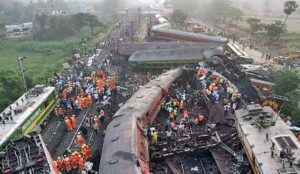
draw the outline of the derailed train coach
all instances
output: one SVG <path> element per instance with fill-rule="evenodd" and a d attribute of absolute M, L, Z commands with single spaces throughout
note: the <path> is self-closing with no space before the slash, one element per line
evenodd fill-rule
<path fill-rule="evenodd" d="M 218 37 L 200 34 L 199 33 L 195 33 L 182 31 L 168 29 L 162 28 L 158 25 L 157 26 L 153 26 L 150 31 L 150 37 L 157 39 L 159 39 L 171 41 L 175 41 L 192 42 L 212 43 L 220 43 L 225 45 L 228 41 L 228 39 L 222 37 Z"/>
<path fill-rule="evenodd" d="M 157 78 L 144 85 L 115 113 L 111 122 L 108 126 L 105 135 L 100 164 L 99 172 L 107 174 L 118 174 L 122 173 L 139 174 L 139 173 L 144 174 L 150 173 L 149 163 L 150 159 L 149 154 L 147 137 L 143 136 L 143 130 L 148 129 L 148 127 L 156 117 L 160 109 L 160 105 L 169 91 L 170 87 L 177 79 L 183 75 L 184 71 L 181 67 L 176 69 L 170 70 L 162 74 Z"/>

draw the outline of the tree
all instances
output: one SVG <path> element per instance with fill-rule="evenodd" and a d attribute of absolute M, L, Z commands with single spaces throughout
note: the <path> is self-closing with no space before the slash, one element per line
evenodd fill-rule
<path fill-rule="evenodd" d="M 73 15 L 71 18 L 72 24 L 74 25 L 75 29 L 79 31 L 82 28 L 86 26 L 89 26 L 91 30 L 91 34 L 94 34 L 94 30 L 96 26 L 97 27 L 103 26 L 103 23 L 99 21 L 98 17 L 92 14 L 86 13 L 80 13 Z"/>
<path fill-rule="evenodd" d="M 49 16 L 48 16 L 45 14 L 36 14 L 35 18 L 35 22 L 38 29 L 44 29 L 46 26 Z"/>
<path fill-rule="evenodd" d="M 93 36 L 94 32 L 95 27 L 98 27 L 103 26 L 103 23 L 99 21 L 97 16 L 91 14 L 87 14 L 86 17 L 86 19 L 91 30 L 91 33 Z"/>
<path fill-rule="evenodd" d="M 285 2 L 284 8 L 284 12 L 286 15 L 285 22 L 284 20 L 284 25 L 285 25 L 289 15 L 290 15 L 294 12 L 295 12 L 298 7 L 298 3 L 297 5 L 296 1 L 292 0 Z"/>
<path fill-rule="evenodd" d="M 82 28 L 88 25 L 86 18 L 86 14 L 84 13 L 78 13 L 73 15 L 72 14 L 71 19 L 72 23 L 74 28 L 78 31 Z"/>
<path fill-rule="evenodd" d="M 264 30 L 266 31 L 268 36 L 270 40 L 278 40 L 281 34 L 285 33 L 287 31 L 286 29 L 286 25 L 284 24 L 280 21 L 275 21 L 275 23 L 271 24 L 265 24 L 264 26 Z"/>
<path fill-rule="evenodd" d="M 284 104 L 281 112 L 289 116 L 292 116 L 292 118 L 297 118 L 295 119 L 300 120 L 300 109 L 299 105 L 300 101 L 300 75 L 299 71 L 292 69 L 283 69 L 274 74 L 272 78 L 272 83 L 273 81 L 274 85 L 272 88 L 272 92 L 275 94 L 288 97 L 289 101 L 284 102 Z"/>
<path fill-rule="evenodd" d="M 23 92 L 24 88 L 22 82 L 21 84 L 20 78 L 17 72 L 11 69 L 5 68 L 0 68 L 0 94 L 1 98 L 0 103 L 0 109 L 1 111 L 5 109 L 8 105 L 18 98 Z"/>
<path fill-rule="evenodd" d="M 272 77 L 272 81 L 275 85 L 272 88 L 272 90 L 275 94 L 284 95 L 291 91 L 295 90 L 295 88 L 297 88 L 300 83 L 300 76 L 299 71 L 292 69 L 284 69 L 279 71 Z"/>
<path fill-rule="evenodd" d="M 264 24 L 262 24 L 260 19 L 254 18 L 249 18 L 246 20 L 248 24 L 250 27 L 251 33 L 253 34 L 259 31 L 263 30 L 264 26 Z"/>
<path fill-rule="evenodd" d="M 230 6 L 229 6 L 227 10 L 224 13 L 224 17 L 225 15 L 228 20 L 226 21 L 230 24 L 232 24 L 234 22 L 243 21 L 242 15 L 243 17 L 243 13 L 240 9 Z"/>
<path fill-rule="evenodd" d="M 185 20 L 187 19 L 187 15 L 183 10 L 179 9 L 175 9 L 171 15 L 171 22 L 177 25 L 183 25 Z"/>

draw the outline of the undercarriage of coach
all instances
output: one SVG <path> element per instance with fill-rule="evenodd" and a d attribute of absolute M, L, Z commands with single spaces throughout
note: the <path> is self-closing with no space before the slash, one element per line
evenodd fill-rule
<path fill-rule="evenodd" d="M 223 171 L 236 172 L 241 173 L 251 171 L 248 160 L 244 155 L 242 148 L 235 129 L 235 121 L 233 118 L 233 109 L 240 106 L 241 96 L 236 90 L 234 85 L 224 77 L 217 73 L 202 68 L 202 75 L 199 74 L 200 70 L 195 72 L 190 70 L 186 77 L 172 86 L 168 96 L 165 99 L 161 106 L 161 111 L 150 127 L 147 134 L 151 145 L 149 147 L 151 161 L 150 166 L 153 173 L 223 173 Z"/>

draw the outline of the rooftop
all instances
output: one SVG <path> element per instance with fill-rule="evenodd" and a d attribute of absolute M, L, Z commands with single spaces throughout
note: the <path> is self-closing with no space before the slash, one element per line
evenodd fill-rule
<path fill-rule="evenodd" d="M 249 153 L 254 155 L 258 164 L 260 164 L 261 173 L 277 173 L 281 173 L 278 171 L 283 169 L 282 158 L 279 157 L 282 152 L 288 147 L 292 148 L 292 152 L 294 153 L 294 157 L 299 158 L 300 152 L 300 145 L 294 134 L 290 131 L 288 127 L 274 111 L 268 106 L 262 107 L 259 105 L 249 105 L 243 109 L 236 110 L 236 115 L 237 121 L 244 135 L 244 139 L 251 148 L 252 152 Z M 274 153 L 275 157 L 271 158 L 271 147 L 274 142 Z M 259 121 L 260 119 L 261 121 L 264 116 L 265 121 L 264 125 L 260 127 L 259 124 L 261 125 Z M 293 165 L 293 167 L 297 172 L 300 172 L 300 168 L 296 165 Z M 265 126 L 266 122 L 275 122 L 275 125 L 266 125 Z M 293 161 L 294 164 L 298 164 L 298 158 Z M 289 165 L 287 162 L 285 170 L 289 169 Z M 267 140 L 267 136 L 269 137 Z"/>
<path fill-rule="evenodd" d="M 20 125 L 33 113 L 37 115 L 42 111 L 39 109 L 37 109 L 39 105 L 43 103 L 54 90 L 56 88 L 52 87 L 44 87 L 42 93 L 37 96 L 32 96 L 33 93 L 27 92 L 25 93 L 12 104 L 3 111 L 0 115 L 0 145 L 5 142 Z M 20 131 L 23 131 L 27 126 L 26 127 L 26 123 L 21 129 Z M 40 84 L 35 87 L 42 88 Z"/>

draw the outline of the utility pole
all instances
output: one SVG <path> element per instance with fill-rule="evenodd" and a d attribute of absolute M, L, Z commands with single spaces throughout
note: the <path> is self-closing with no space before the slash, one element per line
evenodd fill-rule
<path fill-rule="evenodd" d="M 20 72 L 21 80 L 24 84 L 26 91 L 28 91 L 25 77 L 25 70 L 23 68 L 22 63 L 23 59 L 27 58 L 25 57 L 19 57 L 17 58 L 17 62 Z"/>
<path fill-rule="evenodd" d="M 138 10 L 138 16 L 139 14 L 138 18 L 139 22 L 138 20 L 139 24 L 139 29 L 140 31 L 141 23 L 141 7 L 139 7 Z"/>
<path fill-rule="evenodd" d="M 131 27 L 131 38 L 132 42 L 134 40 L 133 36 L 134 38 L 134 22 L 132 21 L 130 21 Z"/>

